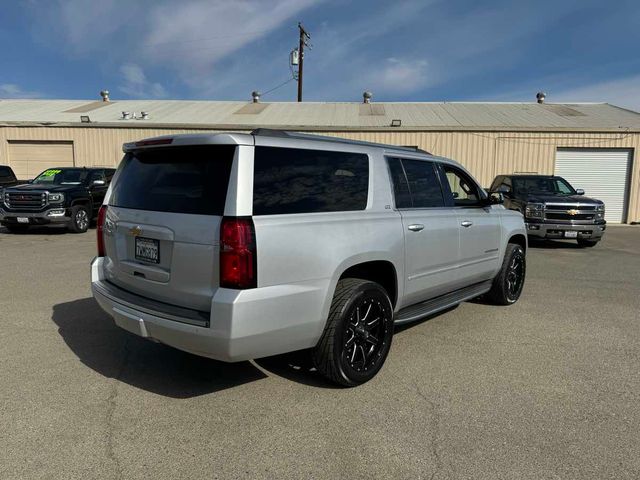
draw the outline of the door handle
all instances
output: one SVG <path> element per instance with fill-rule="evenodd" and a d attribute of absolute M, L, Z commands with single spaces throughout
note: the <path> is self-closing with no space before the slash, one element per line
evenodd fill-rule
<path fill-rule="evenodd" d="M 409 225 L 408 228 L 409 230 L 414 232 L 418 232 L 424 229 L 424 225 L 422 224 L 411 224 L 413 225 Z"/>
<path fill-rule="evenodd" d="M 461 226 L 467 228 L 473 225 L 473 222 L 471 221 L 466 220 L 461 222 Z"/>

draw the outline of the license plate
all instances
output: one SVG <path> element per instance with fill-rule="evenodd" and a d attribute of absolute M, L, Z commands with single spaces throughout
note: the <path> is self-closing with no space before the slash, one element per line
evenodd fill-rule
<path fill-rule="evenodd" d="M 28 224 L 29 222 L 29 218 L 25 217 L 17 217 L 17 222 L 19 223 Z"/>
<path fill-rule="evenodd" d="M 141 237 L 135 237 L 135 259 L 155 263 L 159 263 L 160 259 L 159 250 L 159 241 L 154 239 L 150 239 Z"/>
<path fill-rule="evenodd" d="M 564 233 L 564 237 L 567 238 L 577 238 L 578 234 L 578 232 L 576 231 L 565 231 Z"/>

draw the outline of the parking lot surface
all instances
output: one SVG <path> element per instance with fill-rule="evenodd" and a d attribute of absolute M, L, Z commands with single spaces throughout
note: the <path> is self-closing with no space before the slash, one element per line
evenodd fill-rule
<path fill-rule="evenodd" d="M 146 341 L 118 329 L 90 297 L 89 263 L 95 252 L 95 230 L 81 236 L 40 229 L 21 236 L 0 231 L 0 479 L 63 478 L 191 478 L 302 478 L 637 479 L 640 473 L 640 227 L 610 227 L 603 242 L 592 249 L 580 249 L 573 243 L 557 242 L 535 245 L 528 251 L 528 275 L 522 299 L 514 306 L 500 308 L 473 301 L 397 332 L 386 366 L 373 381 L 355 389 L 336 389 L 316 375 L 293 367 L 296 357 L 285 356 L 235 364 L 218 363 Z"/>

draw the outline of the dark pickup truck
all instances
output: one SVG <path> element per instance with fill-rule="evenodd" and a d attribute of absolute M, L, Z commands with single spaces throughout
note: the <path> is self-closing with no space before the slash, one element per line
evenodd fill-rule
<path fill-rule="evenodd" d="M 575 239 L 580 246 L 593 247 L 601 240 L 606 227 L 604 202 L 584 196 L 584 190 L 574 189 L 563 177 L 546 175 L 500 175 L 495 178 L 489 190 L 490 193 L 501 193 L 504 198 L 504 207 L 523 213 L 528 235 L 532 237 L 555 239 Z"/>
<path fill-rule="evenodd" d="M 26 184 L 4 188 L 0 208 L 0 223 L 11 232 L 22 232 L 32 225 L 65 224 L 71 232 L 82 233 L 87 230 L 91 221 L 96 218 L 110 182 L 115 172 L 112 168 L 65 168 L 46 169 L 32 181 Z"/>

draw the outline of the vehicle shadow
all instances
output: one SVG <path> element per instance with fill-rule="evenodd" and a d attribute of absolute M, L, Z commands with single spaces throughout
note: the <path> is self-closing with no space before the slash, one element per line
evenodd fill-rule
<path fill-rule="evenodd" d="M 11 232 L 5 227 L 0 227 L 0 234 L 4 234 L 17 236 L 40 235 L 59 235 L 69 233 L 69 231 L 66 226 L 62 225 L 42 226 L 37 226 L 30 226 L 27 230 L 20 232 Z"/>
<path fill-rule="evenodd" d="M 265 370 L 274 375 L 279 376 L 294 382 L 315 387 L 329 389 L 340 389 L 345 388 L 333 383 L 319 373 L 315 368 L 311 359 L 311 354 L 309 350 L 302 350 L 254 360 L 255 363 Z"/>
<path fill-rule="evenodd" d="M 53 306 L 52 320 L 58 327 L 58 332 L 69 347 L 85 365 L 107 378 L 113 378 L 146 391 L 173 398 L 190 398 L 212 393 L 262 379 L 267 378 L 265 374 L 249 362 L 225 363 L 193 355 L 140 338 L 117 327 L 112 320 L 98 305 L 93 298 L 86 298 Z"/>
<path fill-rule="evenodd" d="M 529 247 L 536 249 L 583 249 L 583 247 L 577 244 L 576 240 L 555 240 L 551 239 L 543 240 L 533 240 L 529 239 Z"/>

